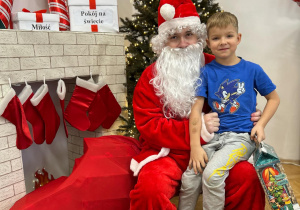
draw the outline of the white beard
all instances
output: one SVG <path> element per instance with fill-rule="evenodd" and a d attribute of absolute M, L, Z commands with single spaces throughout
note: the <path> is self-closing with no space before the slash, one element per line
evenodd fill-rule
<path fill-rule="evenodd" d="M 200 69 L 204 64 L 204 60 L 203 49 L 202 44 L 198 43 L 197 44 L 191 45 L 186 48 L 175 48 L 165 47 L 162 51 L 156 63 L 156 72 L 154 73 L 154 77 L 150 82 L 154 86 L 156 95 L 161 98 L 161 102 L 163 105 L 163 111 L 166 118 L 173 118 L 177 117 L 184 118 L 188 118 L 190 114 L 192 105 L 194 101 L 195 90 L 196 86 L 196 82 L 199 78 L 200 73 Z"/>

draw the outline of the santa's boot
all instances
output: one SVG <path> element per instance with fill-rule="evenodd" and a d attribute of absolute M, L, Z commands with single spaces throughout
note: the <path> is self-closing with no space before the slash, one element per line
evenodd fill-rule
<path fill-rule="evenodd" d="M 77 77 L 76 80 L 76 85 L 73 93 L 69 103 L 66 108 L 65 113 L 65 118 L 68 122 L 70 124 L 75 128 L 82 131 L 86 131 L 90 126 L 90 121 L 87 115 L 87 112 L 96 95 L 98 86 L 88 81 L 83 80 Z"/>
<path fill-rule="evenodd" d="M 19 99 L 23 107 L 27 121 L 32 125 L 33 136 L 35 144 L 41 144 L 44 142 L 45 138 L 45 126 L 42 118 L 36 109 L 32 104 L 30 101 L 34 94 L 30 85 L 26 85 L 18 96 Z"/>
<path fill-rule="evenodd" d="M 64 103 L 66 92 L 66 87 L 64 81 L 60 79 L 58 82 L 57 91 L 58 96 L 60 100 L 60 103 L 62 112 L 64 128 L 67 139 L 68 137 L 68 133 L 67 129 L 64 115 L 65 115 L 64 107 Z"/>
<path fill-rule="evenodd" d="M 22 105 L 20 101 L 16 95 L 16 93 L 12 87 L 1 101 L 0 104 L 0 116 L 1 116 L 8 120 L 16 126 L 16 131 L 17 135 L 16 140 L 16 145 L 18 149 L 25 149 L 29 147 L 33 142 L 31 138 L 30 132 Z"/>
<path fill-rule="evenodd" d="M 32 104 L 37 110 L 41 116 L 44 122 L 45 126 L 45 131 L 46 143 L 50 145 L 53 141 L 55 137 L 58 130 L 60 124 L 60 120 L 59 116 L 56 111 L 55 107 L 48 91 L 48 87 L 47 84 L 43 84 L 37 91 L 34 95 L 30 100 Z"/>

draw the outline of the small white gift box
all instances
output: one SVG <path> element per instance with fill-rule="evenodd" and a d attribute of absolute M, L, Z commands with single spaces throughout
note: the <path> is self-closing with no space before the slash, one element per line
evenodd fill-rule
<path fill-rule="evenodd" d="M 13 29 L 27 30 L 31 30 L 54 31 L 59 31 L 59 24 L 60 18 L 58 14 L 37 13 L 21 12 L 17 12 L 11 14 L 13 25 Z"/>
<path fill-rule="evenodd" d="M 70 25 L 70 31 L 82 31 L 103 32 L 118 32 L 119 30 L 118 19 L 117 0 L 69 0 L 68 3 L 69 7 Z"/>

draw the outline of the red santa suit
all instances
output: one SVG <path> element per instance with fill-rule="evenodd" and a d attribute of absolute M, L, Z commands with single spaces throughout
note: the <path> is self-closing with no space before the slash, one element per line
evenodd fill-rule
<path fill-rule="evenodd" d="M 130 209 L 142 210 L 151 209 L 177 209 L 170 201 L 171 198 L 178 193 L 181 176 L 188 166 L 190 150 L 189 125 L 188 119 L 166 119 L 163 112 L 163 106 L 160 101 L 160 99 L 155 93 L 154 87 L 150 82 L 154 75 L 155 67 L 155 63 L 144 70 L 136 86 L 133 98 L 133 107 L 136 126 L 140 133 L 140 140 L 143 146 L 140 154 L 134 157 L 131 163 L 131 169 L 138 177 L 138 181 L 135 187 L 130 193 L 131 201 Z M 236 165 L 230 172 L 229 176 L 226 181 L 226 194 L 225 209 L 242 209 L 257 210 L 264 209 L 264 193 L 254 168 L 249 162 L 244 161 Z M 205 63 L 208 63 L 214 59 L 214 56 L 205 54 Z M 208 107 L 206 107 L 204 111 L 208 111 Z M 203 145 L 206 142 L 201 139 Z"/>

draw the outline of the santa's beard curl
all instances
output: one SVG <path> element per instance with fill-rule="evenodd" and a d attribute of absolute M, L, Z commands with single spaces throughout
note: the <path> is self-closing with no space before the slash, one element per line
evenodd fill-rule
<path fill-rule="evenodd" d="M 188 118 L 190 114 L 192 104 L 194 100 L 195 90 L 195 86 L 196 82 L 199 78 L 200 72 L 200 68 L 204 65 L 203 46 L 201 43 L 196 43 L 198 44 L 190 45 L 186 48 L 175 48 L 165 47 L 162 51 L 159 57 L 156 62 L 154 77 L 150 82 L 154 86 L 156 95 L 161 98 L 161 102 L 163 105 L 163 111 L 166 118 L 173 118 L 177 117 L 182 118 Z"/>

